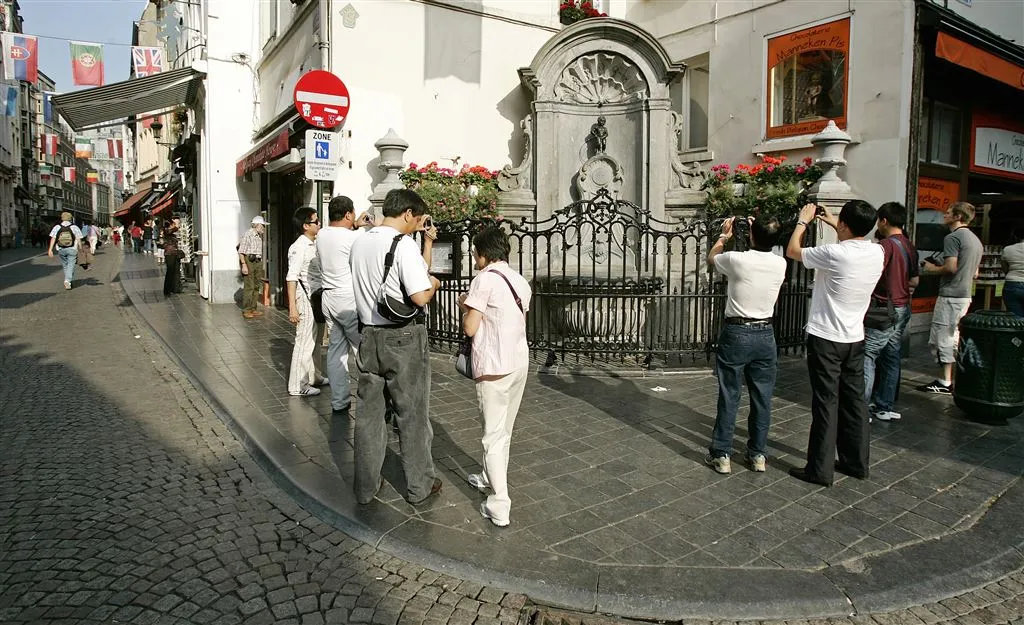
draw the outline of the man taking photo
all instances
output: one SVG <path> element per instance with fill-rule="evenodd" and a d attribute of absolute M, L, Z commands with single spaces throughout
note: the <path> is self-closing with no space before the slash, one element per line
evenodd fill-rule
<path fill-rule="evenodd" d="M 772 321 L 775 304 L 786 274 L 786 259 L 771 252 L 779 237 L 780 224 L 775 218 L 751 220 L 749 229 L 750 249 L 743 252 L 723 252 L 725 243 L 733 237 L 734 218 L 726 220 L 720 236 L 709 252 L 708 263 L 728 279 L 725 322 L 718 340 L 715 365 L 719 388 L 716 420 L 706 462 L 719 474 L 731 473 L 730 459 L 741 387 L 746 379 L 750 403 L 745 461 L 754 472 L 766 471 L 767 438 L 771 417 L 771 402 L 777 374 L 777 350 Z"/>
<path fill-rule="evenodd" d="M 816 271 L 807 326 L 807 361 L 812 393 L 812 419 L 805 467 L 791 469 L 790 474 L 800 480 L 824 486 L 832 486 L 834 470 L 861 479 L 868 478 L 870 440 L 869 419 L 864 393 L 864 318 L 873 291 L 882 273 L 884 258 L 882 248 L 865 238 L 876 225 L 876 211 L 868 202 L 853 199 L 844 205 L 837 220 L 826 208 L 819 215 L 817 204 L 808 204 L 801 209 L 797 223 L 786 250 L 787 256 Z M 803 248 L 802 241 L 808 225 L 818 219 L 836 229 L 839 243 Z"/>

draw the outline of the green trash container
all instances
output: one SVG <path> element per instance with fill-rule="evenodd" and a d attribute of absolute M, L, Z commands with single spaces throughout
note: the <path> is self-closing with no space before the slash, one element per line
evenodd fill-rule
<path fill-rule="evenodd" d="M 953 394 L 956 405 L 973 417 L 981 420 L 1000 421 L 1020 415 L 1024 410 L 1024 319 L 1007 312 L 997 311 L 981 311 L 967 315 L 961 320 L 956 382 Z"/>

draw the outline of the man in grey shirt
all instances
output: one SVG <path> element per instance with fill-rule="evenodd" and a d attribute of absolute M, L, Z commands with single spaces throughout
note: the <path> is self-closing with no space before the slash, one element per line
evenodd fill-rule
<path fill-rule="evenodd" d="M 927 259 L 922 264 L 922 275 L 940 275 L 940 284 L 930 329 L 929 344 L 934 346 L 943 377 L 918 388 L 922 391 L 950 395 L 952 388 L 952 371 L 958 340 L 958 323 L 968 310 L 973 297 L 973 281 L 977 276 L 983 252 L 983 246 L 980 240 L 968 227 L 975 214 L 974 206 L 965 202 L 955 202 L 949 206 L 944 215 L 944 222 L 951 231 L 943 240 L 943 264 L 939 265 Z"/>

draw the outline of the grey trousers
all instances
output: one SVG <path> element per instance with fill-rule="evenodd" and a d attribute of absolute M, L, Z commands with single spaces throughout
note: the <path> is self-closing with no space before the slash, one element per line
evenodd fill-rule
<path fill-rule="evenodd" d="M 359 502 L 369 502 L 377 492 L 388 440 L 388 428 L 385 421 L 385 389 L 391 395 L 396 412 L 395 418 L 400 434 L 400 450 L 408 490 L 406 499 L 417 502 L 429 495 L 436 474 L 431 452 L 433 433 L 428 414 L 429 406 L 430 380 L 426 327 L 422 325 L 410 325 L 399 328 L 367 326 L 363 329 L 357 355 L 359 409 L 355 418 L 355 493 Z"/>

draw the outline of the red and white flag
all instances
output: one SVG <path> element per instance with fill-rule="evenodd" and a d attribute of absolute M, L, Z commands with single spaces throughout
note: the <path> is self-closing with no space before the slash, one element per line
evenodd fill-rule
<path fill-rule="evenodd" d="M 108 157 L 112 159 L 119 159 L 123 158 L 123 139 L 107 138 L 107 149 Z"/>
<path fill-rule="evenodd" d="M 59 142 L 59 135 L 55 134 L 44 134 L 40 137 L 42 144 L 42 153 L 45 157 L 47 155 L 56 156 L 57 154 Z"/>
<path fill-rule="evenodd" d="M 136 77 L 143 77 L 162 72 L 163 68 L 163 62 L 162 49 L 155 47 L 136 47 L 132 46 L 132 52 L 133 66 L 135 71 Z"/>
<path fill-rule="evenodd" d="M 63 179 L 68 182 L 72 182 L 72 183 L 76 181 L 76 167 L 63 167 Z"/>

